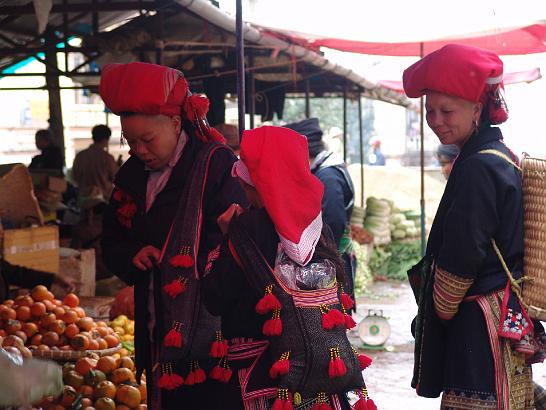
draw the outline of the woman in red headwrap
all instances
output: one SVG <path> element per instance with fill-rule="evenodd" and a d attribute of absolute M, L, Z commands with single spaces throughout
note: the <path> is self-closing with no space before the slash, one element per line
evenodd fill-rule
<path fill-rule="evenodd" d="M 505 261 L 511 275 L 516 280 L 521 277 L 523 265 L 523 209 L 521 180 L 515 155 L 503 144 L 501 129 L 493 126 L 504 122 L 509 115 L 503 97 L 503 64 L 495 53 L 472 47 L 450 44 L 428 55 L 405 70 L 403 78 L 406 94 L 411 97 L 425 96 L 426 121 L 442 144 L 456 144 L 461 151 L 455 162 L 430 233 L 425 259 L 409 272 L 411 285 L 420 289 L 419 312 L 414 325 L 416 340 L 413 386 L 419 395 L 436 398 L 442 392 L 442 409 L 532 409 L 531 363 L 542 359 L 543 330 L 539 322 L 531 321 L 513 290 L 520 284 L 511 283 L 500 259 Z"/>
<path fill-rule="evenodd" d="M 214 313 L 222 316 L 222 334 L 231 341 L 226 361 L 219 363 L 227 371 L 233 371 L 232 382 L 238 384 L 245 409 L 309 409 L 316 410 L 351 409 L 345 393 L 350 390 L 358 391 L 360 398 L 356 409 L 375 410 L 375 404 L 368 398 L 360 370 L 371 361 L 352 349 L 346 335 L 347 328 L 355 325 L 348 312 L 354 303 L 347 294 L 346 277 L 330 230 L 323 230 L 321 203 L 324 189 L 321 182 L 312 174 L 309 166 L 307 142 L 305 137 L 288 128 L 267 126 L 244 132 L 241 147 L 241 159 L 234 164 L 232 174 L 237 176 L 251 206 L 247 209 L 235 205 L 218 219 L 219 225 L 227 235 L 211 262 L 202 282 L 205 305 Z M 338 317 L 335 327 L 330 318 Z"/>
<path fill-rule="evenodd" d="M 215 220 L 234 202 L 245 201 L 242 190 L 230 173 L 236 158 L 232 151 L 223 144 L 223 137 L 208 125 L 204 117 L 209 104 L 206 98 L 189 92 L 187 83 L 180 71 L 163 66 L 138 62 L 127 64 L 114 64 L 105 67 L 101 77 L 100 94 L 109 110 L 121 117 L 123 138 L 129 146 L 131 158 L 123 165 L 115 177 L 113 193 L 105 215 L 102 242 L 104 259 L 110 270 L 135 289 L 136 361 L 138 377 L 145 369 L 148 385 L 148 407 L 155 409 L 221 409 L 226 403 L 226 386 L 210 380 L 205 375 L 214 365 L 207 354 L 219 328 L 219 319 L 213 317 L 200 302 L 198 279 L 204 268 L 208 254 L 223 238 Z M 198 380 L 186 377 L 196 369 L 200 369 Z"/>

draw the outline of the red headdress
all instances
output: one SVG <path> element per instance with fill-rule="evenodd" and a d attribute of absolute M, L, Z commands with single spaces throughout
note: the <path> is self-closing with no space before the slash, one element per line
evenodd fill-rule
<path fill-rule="evenodd" d="M 282 127 L 264 126 L 260 128 L 244 131 L 241 146 L 241 160 L 234 164 L 233 173 L 255 187 L 259 194 L 280 238 L 283 249 L 290 258 L 301 265 L 308 263 L 312 256 L 322 230 L 321 203 L 324 189 L 322 183 L 310 173 L 307 142 L 305 137 L 292 130 Z"/>
<path fill-rule="evenodd" d="M 99 92 L 107 107 L 116 115 L 127 112 L 151 115 L 163 114 L 168 116 L 181 115 L 195 126 L 196 134 L 202 141 L 217 141 L 225 144 L 224 138 L 214 129 L 208 126 L 205 115 L 208 110 L 209 102 L 206 97 L 196 94 L 191 94 L 182 72 L 168 67 L 153 64 L 138 62 L 124 64 L 108 64 L 103 69 L 100 83 Z"/>
<path fill-rule="evenodd" d="M 456 44 L 449 44 L 427 55 L 404 71 L 403 78 L 404 89 L 408 97 L 415 98 L 423 96 L 427 91 L 434 91 L 453 96 L 459 97 L 472 102 L 482 102 L 489 115 L 489 119 L 492 124 L 500 124 L 508 119 L 508 111 L 503 96 L 503 63 L 495 53 L 481 48 Z"/>

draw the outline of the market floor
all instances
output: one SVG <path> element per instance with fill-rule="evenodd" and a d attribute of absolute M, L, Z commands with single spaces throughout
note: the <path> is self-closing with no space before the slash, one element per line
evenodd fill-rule
<path fill-rule="evenodd" d="M 407 283 L 393 282 L 375 282 L 368 287 L 366 294 L 358 298 L 358 311 L 354 320 L 358 323 L 370 313 L 383 314 L 388 320 L 391 330 L 390 336 L 383 350 L 366 350 L 365 353 L 373 359 L 373 364 L 363 372 L 370 396 L 375 402 L 379 410 L 437 410 L 440 406 L 440 399 L 426 399 L 417 396 L 410 385 L 413 366 L 413 351 L 414 341 L 410 331 L 410 323 L 416 313 L 416 306 L 411 289 Z M 546 387 L 546 364 L 533 365 L 534 381 Z M 354 346 L 364 346 L 358 335 L 358 326 L 349 333 Z"/>

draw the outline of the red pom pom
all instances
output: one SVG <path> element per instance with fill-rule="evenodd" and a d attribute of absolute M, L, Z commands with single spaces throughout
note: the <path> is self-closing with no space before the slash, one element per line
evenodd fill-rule
<path fill-rule="evenodd" d="M 275 310 L 281 309 L 281 305 L 278 299 L 272 293 L 268 293 L 263 297 L 258 302 L 255 309 L 258 314 L 264 314 L 270 311 Z"/>
<path fill-rule="evenodd" d="M 293 410 L 293 406 L 291 401 L 290 400 L 286 400 L 285 402 L 284 400 L 283 406 L 283 410 Z"/>
<path fill-rule="evenodd" d="M 290 366 L 289 359 L 280 359 L 273 364 L 269 372 L 270 376 L 270 377 L 274 379 L 280 375 L 288 374 Z"/>
<path fill-rule="evenodd" d="M 357 357 L 358 360 L 360 365 L 360 369 L 363 370 L 370 366 L 372 363 L 372 359 L 369 357 L 363 354 L 358 354 Z"/>
<path fill-rule="evenodd" d="M 216 358 L 220 358 L 226 356 L 228 352 L 228 346 L 227 341 L 217 341 L 219 340 L 212 342 L 211 348 L 209 354 L 212 357 Z"/>
<path fill-rule="evenodd" d="M 367 410 L 377 410 L 377 407 L 372 399 L 368 398 L 367 399 L 366 403 L 367 405 Z"/>
<path fill-rule="evenodd" d="M 336 309 L 331 309 L 328 314 L 329 314 L 336 327 L 343 326 L 345 326 L 345 318 L 342 312 Z"/>
<path fill-rule="evenodd" d="M 195 372 L 191 371 L 190 371 L 186 377 L 185 382 L 185 384 L 190 386 L 195 384 Z"/>
<path fill-rule="evenodd" d="M 206 375 L 203 369 L 199 368 L 194 371 L 195 384 L 203 383 L 206 379 Z"/>
<path fill-rule="evenodd" d="M 178 348 L 182 347 L 183 342 L 182 339 L 182 335 L 179 331 L 174 328 L 172 328 L 167 334 L 164 339 L 164 346 L 167 347 L 174 347 Z"/>
<path fill-rule="evenodd" d="M 342 359 L 339 357 L 338 357 L 334 359 L 334 360 L 336 371 L 336 373 L 337 377 L 341 377 L 345 375 L 347 372 L 346 366 Z"/>
<path fill-rule="evenodd" d="M 351 315 L 347 314 L 344 315 L 345 321 L 345 327 L 348 329 L 352 329 L 356 326 L 356 322 L 354 320 Z"/>
<path fill-rule="evenodd" d="M 350 309 L 354 306 L 354 302 L 350 296 L 346 293 L 344 291 L 341 295 L 341 301 L 343 306 L 345 310 L 349 310 Z"/>
<path fill-rule="evenodd" d="M 282 331 L 282 322 L 280 318 L 271 318 L 273 319 L 269 319 L 264 323 L 263 328 L 263 334 L 267 336 L 277 336 L 281 335 Z"/>
<path fill-rule="evenodd" d="M 180 254 L 171 258 L 169 262 L 173 267 L 177 267 L 188 268 L 194 265 L 194 260 L 192 256 L 187 254 Z"/>
<path fill-rule="evenodd" d="M 187 118 L 192 122 L 199 119 L 204 117 L 208 110 L 209 106 L 209 101 L 207 97 L 197 94 L 192 94 L 186 99 L 185 104 L 185 109 Z"/>
<path fill-rule="evenodd" d="M 272 407 L 272 410 L 283 410 L 284 402 L 284 401 L 278 398 L 277 398 L 274 403 Z"/>
<path fill-rule="evenodd" d="M 171 282 L 163 287 L 164 291 L 172 298 L 174 298 L 178 295 L 186 290 L 185 283 L 185 282 L 179 279 L 176 279 Z"/>
<path fill-rule="evenodd" d="M 217 366 L 214 366 L 210 373 L 210 377 L 215 380 L 219 381 L 222 379 L 223 375 L 223 368 L 219 365 L 215 365 Z"/>
<path fill-rule="evenodd" d="M 232 370 L 228 368 L 223 368 L 222 371 L 221 378 L 222 379 L 218 380 L 224 383 L 228 383 L 231 378 L 232 374 Z"/>
<path fill-rule="evenodd" d="M 169 377 L 171 377 L 171 381 L 173 388 L 173 389 L 179 387 L 184 384 L 184 379 L 179 375 L 174 373 Z"/>
<path fill-rule="evenodd" d="M 170 375 L 165 373 L 159 378 L 158 382 L 158 386 L 163 389 L 171 390 L 174 388 L 171 383 L 171 379 Z"/>
<path fill-rule="evenodd" d="M 365 397 L 361 397 L 355 404 L 354 403 L 353 410 L 368 410 L 368 408 Z"/>
<path fill-rule="evenodd" d="M 335 325 L 334 321 L 330 314 L 329 313 L 324 313 L 322 316 L 322 327 L 326 330 L 332 330 Z"/>

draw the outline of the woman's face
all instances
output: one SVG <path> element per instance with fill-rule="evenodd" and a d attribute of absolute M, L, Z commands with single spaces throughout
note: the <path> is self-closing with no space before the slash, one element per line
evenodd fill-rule
<path fill-rule="evenodd" d="M 239 182 L 244 191 L 249 204 L 256 208 L 261 208 L 263 207 L 263 203 L 259 194 L 257 190 L 252 186 L 248 184 L 241 179 L 239 177 Z"/>
<path fill-rule="evenodd" d="M 135 114 L 121 117 L 121 124 L 123 132 L 123 136 L 129 145 L 129 154 L 137 157 L 143 161 L 147 167 L 154 170 L 163 168 L 170 160 L 175 150 L 181 130 L 181 120 L 179 116 L 170 117 L 163 115 L 149 115 Z"/>
<path fill-rule="evenodd" d="M 459 98 L 436 92 L 431 91 L 426 93 L 426 101 L 425 105 L 426 113 L 426 120 L 428 125 L 438 137 L 442 144 L 454 144 L 461 148 L 471 136 L 475 129 L 475 124 L 479 120 L 482 108 L 482 103 L 475 103 Z"/>

